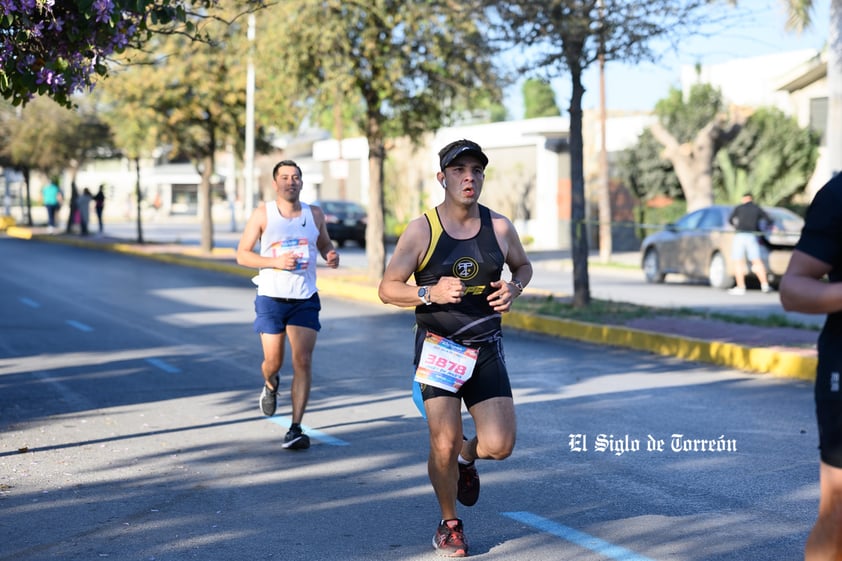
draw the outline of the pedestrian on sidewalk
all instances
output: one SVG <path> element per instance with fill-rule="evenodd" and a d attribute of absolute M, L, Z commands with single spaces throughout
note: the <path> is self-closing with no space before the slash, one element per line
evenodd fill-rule
<path fill-rule="evenodd" d="M 781 302 L 785 310 L 827 315 L 817 346 L 818 362 L 814 390 L 819 439 L 820 461 L 819 479 L 820 493 L 817 519 L 806 541 L 804 561 L 828 561 L 842 558 L 842 381 L 839 376 L 842 371 L 842 174 L 838 174 L 819 190 L 808 209 L 801 235 L 779 287 Z"/>
<path fill-rule="evenodd" d="M 75 227 L 80 224 L 80 220 L 79 207 L 78 203 L 80 194 L 75 182 L 71 182 L 71 191 L 69 205 L 69 214 L 65 231 L 68 235 L 73 232 Z"/>
<path fill-rule="evenodd" d="M 88 188 L 84 188 L 77 201 L 79 216 L 80 234 L 83 236 L 87 236 L 89 232 L 90 204 L 93 199 L 92 193 Z"/>
<path fill-rule="evenodd" d="M 103 223 L 103 216 L 105 200 L 104 185 L 100 183 L 98 192 L 94 196 L 95 207 L 95 211 L 98 222 L 98 232 L 101 236 L 104 230 Z"/>
<path fill-rule="evenodd" d="M 254 328 L 259 335 L 263 351 L 262 372 L 264 384 L 259 400 L 260 411 L 267 416 L 272 416 L 276 411 L 280 369 L 283 364 L 286 340 L 289 342 L 293 372 L 291 388 L 292 422 L 281 447 L 296 450 L 309 448 L 310 442 L 301 425 L 311 389 L 313 353 L 320 325 L 319 321 L 320 301 L 316 286 L 316 265 L 319 254 L 332 269 L 339 266 L 339 257 L 327 232 L 325 217 L 322 209 L 301 202 L 299 198 L 303 184 L 301 168 L 292 160 L 283 160 L 273 168 L 273 185 L 277 194 L 276 199 L 267 201 L 256 208 L 247 222 L 237 248 L 237 264 L 258 269 L 260 273 L 252 280 L 257 286 Z M 253 250 L 259 241 L 259 253 Z"/>
<path fill-rule="evenodd" d="M 59 187 L 57 178 L 51 178 L 49 182 L 42 189 L 42 201 L 47 210 L 48 216 L 48 233 L 52 234 L 55 231 L 57 214 L 63 201 L 63 195 Z"/>
<path fill-rule="evenodd" d="M 736 286 L 728 292 L 739 295 L 744 294 L 746 290 L 745 277 L 747 273 L 746 266 L 747 261 L 751 263 L 751 271 L 759 278 L 762 292 L 771 292 L 768 282 L 767 273 L 760 246 L 759 235 L 766 227 L 772 224 L 772 220 L 764 210 L 754 202 L 751 193 L 745 193 L 742 198 L 742 203 L 734 208 L 728 220 L 736 229 L 732 244 L 732 257 L 734 263 Z"/>
<path fill-rule="evenodd" d="M 475 463 L 477 459 L 505 460 L 512 452 L 516 441 L 516 421 L 511 389 L 502 346 L 501 316 L 532 278 L 532 267 L 511 220 L 479 204 L 488 160 L 478 143 L 463 139 L 445 146 L 439 153 L 440 169 L 436 176 L 444 191 L 444 202 L 412 221 L 399 239 L 378 290 L 382 302 L 402 307 L 415 307 L 416 328 L 414 361 L 429 432 L 428 474 L 442 512 L 432 542 L 439 555 L 462 558 L 469 553 L 462 520 L 457 515 L 456 501 L 472 507 L 479 498 L 480 482 Z M 475 424 L 476 436 L 464 437 L 461 410 L 463 400 Z M 504 263 L 513 274 L 509 281 L 500 280 Z M 407 282 L 414 275 L 414 286 Z"/>

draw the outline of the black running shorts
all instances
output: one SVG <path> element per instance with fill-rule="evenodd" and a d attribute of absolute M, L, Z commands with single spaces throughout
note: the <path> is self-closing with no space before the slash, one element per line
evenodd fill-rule
<path fill-rule="evenodd" d="M 816 413 L 819 433 L 819 444 L 821 459 L 824 463 L 842 469 L 842 345 L 839 344 L 842 334 L 825 329 L 820 335 L 818 345 L 818 365 L 815 386 Z"/>
<path fill-rule="evenodd" d="M 422 394 L 424 401 L 433 397 L 443 396 L 459 398 L 463 400 L 467 408 L 491 398 L 500 397 L 512 397 L 512 393 L 504 357 L 502 338 L 498 339 L 492 342 L 479 346 L 478 358 L 471 378 L 455 393 L 432 386 L 422 385 Z M 415 366 L 417 366 L 426 334 L 424 329 L 416 329 L 416 335 Z"/>

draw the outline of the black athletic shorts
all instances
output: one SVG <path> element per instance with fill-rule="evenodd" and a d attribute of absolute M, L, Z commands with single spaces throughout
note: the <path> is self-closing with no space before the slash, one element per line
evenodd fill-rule
<path fill-rule="evenodd" d="M 478 403 L 494 397 L 512 397 L 512 393 L 504 357 L 502 338 L 478 347 L 478 358 L 471 378 L 455 393 L 432 386 L 422 384 L 421 391 L 424 400 L 440 396 L 456 397 L 464 400 L 467 409 Z M 415 357 L 414 363 L 417 368 L 426 334 L 425 329 L 416 329 Z"/>
<path fill-rule="evenodd" d="M 823 462 L 834 467 L 842 468 L 842 344 L 842 333 L 824 330 L 819 338 L 818 347 L 818 365 L 815 386 L 816 413 L 818 422 L 820 455 Z"/>

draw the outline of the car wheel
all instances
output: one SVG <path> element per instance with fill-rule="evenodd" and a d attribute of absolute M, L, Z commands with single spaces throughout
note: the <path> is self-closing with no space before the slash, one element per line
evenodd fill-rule
<path fill-rule="evenodd" d="M 342 239 L 338 239 L 333 241 L 337 242 L 336 243 L 336 246 L 339 248 L 343 248 L 345 245 L 346 240 Z"/>
<path fill-rule="evenodd" d="M 361 239 L 356 240 L 356 244 L 357 243 L 359 247 L 364 249 L 366 246 L 366 242 L 365 238 L 361 238 Z"/>
<path fill-rule="evenodd" d="M 647 282 L 652 283 L 663 283 L 666 275 L 659 270 L 659 263 L 657 251 L 650 248 L 645 253 L 643 261 L 643 270 Z"/>
<path fill-rule="evenodd" d="M 710 285 L 715 288 L 722 289 L 727 289 L 732 287 L 736 283 L 733 277 L 728 275 L 726 261 L 723 255 L 717 252 L 712 256 L 709 267 L 708 278 Z"/>

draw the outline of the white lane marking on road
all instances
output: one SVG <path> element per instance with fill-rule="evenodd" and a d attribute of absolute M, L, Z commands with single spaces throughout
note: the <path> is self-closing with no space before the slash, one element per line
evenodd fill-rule
<path fill-rule="evenodd" d="M 146 362 L 165 372 L 170 373 L 180 373 L 181 369 L 172 365 L 161 359 L 155 358 L 146 358 Z"/>
<path fill-rule="evenodd" d="M 503 515 L 544 532 L 548 533 L 614 560 L 621 561 L 654 561 L 649 558 L 624 548 L 590 535 L 541 517 L 532 513 L 520 511 L 521 512 L 506 512 L 500 513 Z"/>
<path fill-rule="evenodd" d="M 93 331 L 93 328 L 83 323 L 73 320 L 66 320 L 67 324 L 74 328 L 84 332 L 89 332 Z"/>
<path fill-rule="evenodd" d="M 38 308 L 40 307 L 40 303 L 27 297 L 22 297 L 18 299 L 23 303 L 23 304 L 32 308 Z"/>
<path fill-rule="evenodd" d="M 348 442 L 332 436 L 302 424 L 301 426 L 304 433 L 305 433 L 312 438 L 329 445 L 338 446 L 349 446 Z M 292 421 L 290 417 L 280 416 L 273 416 L 266 419 L 284 428 L 288 429 Z"/>

